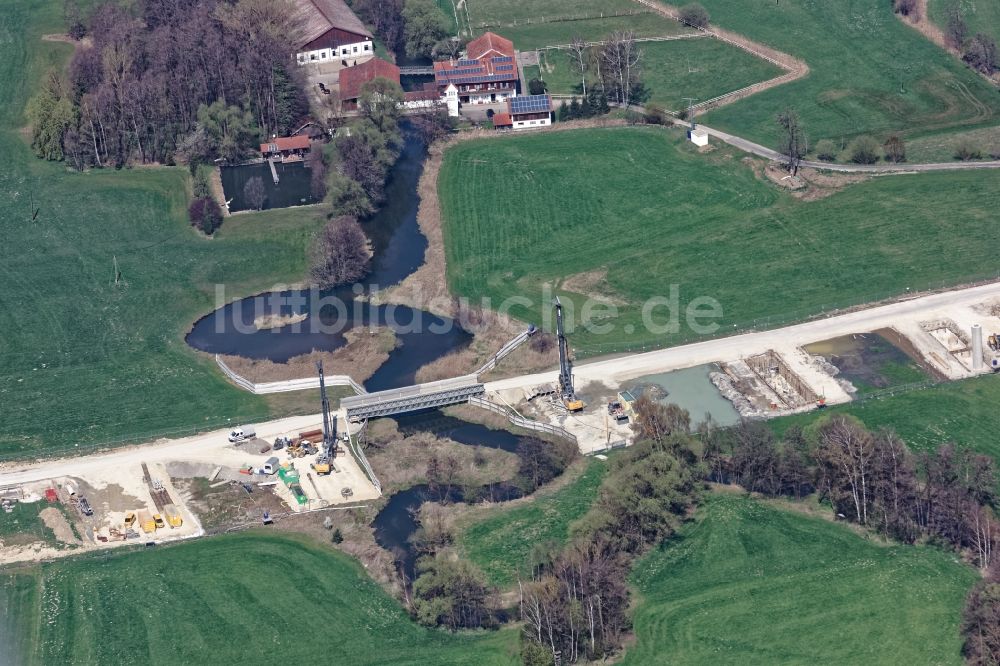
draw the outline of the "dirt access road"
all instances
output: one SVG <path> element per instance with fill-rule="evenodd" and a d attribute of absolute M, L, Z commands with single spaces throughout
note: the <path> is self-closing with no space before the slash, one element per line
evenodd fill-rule
<path fill-rule="evenodd" d="M 986 325 L 996 318 L 974 314 L 972 308 L 988 302 L 1000 302 L 1000 281 L 974 287 L 914 297 L 883 305 L 776 329 L 713 339 L 701 342 L 649 352 L 579 364 L 574 367 L 576 382 L 601 382 L 613 386 L 629 379 L 753 355 L 771 349 L 784 350 L 841 336 L 895 327 L 915 321 L 928 321 L 947 316 L 964 328 L 976 322 L 967 321 L 971 316 L 983 321 L 984 331 L 992 332 Z M 489 382 L 486 391 L 505 392 L 554 382 L 558 376 L 555 371 Z"/>
<path fill-rule="evenodd" d="M 914 297 L 887 304 L 772 330 L 748 333 L 644 353 L 578 364 L 574 370 L 578 384 L 600 382 L 612 388 L 630 379 L 721 361 L 741 358 L 771 349 L 786 353 L 803 345 L 836 337 L 894 327 L 912 330 L 918 322 L 948 318 L 967 331 L 971 323 L 983 323 L 986 334 L 1000 327 L 1000 319 L 984 313 L 983 304 L 1000 305 L 1000 281 L 984 285 Z M 223 430 L 177 440 L 163 440 L 146 445 L 80 457 L 27 463 L 6 463 L 0 467 L 0 486 L 19 485 L 64 476 L 86 477 L 90 473 L 98 475 L 109 468 L 132 466 L 147 462 L 185 461 L 232 465 L 249 453 L 232 453 Z M 557 370 L 486 383 L 486 391 L 503 395 L 512 402 L 518 401 L 526 388 L 557 381 Z M 317 414 L 276 420 L 256 425 L 258 436 L 269 441 L 277 436 L 320 427 L 323 419 Z M 958 371 L 946 375 L 959 377 Z"/>

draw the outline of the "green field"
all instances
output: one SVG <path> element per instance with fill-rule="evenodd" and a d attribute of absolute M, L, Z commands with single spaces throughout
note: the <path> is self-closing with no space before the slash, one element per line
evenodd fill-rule
<path fill-rule="evenodd" d="M 624 664 L 768 664 L 789 663 L 870 664 L 962 664 L 959 625 L 965 594 L 978 576 L 973 570 L 959 563 L 954 555 L 924 547 L 876 545 L 856 535 L 845 526 L 780 510 L 739 495 L 711 496 L 696 522 L 683 530 L 678 537 L 638 562 L 632 579 L 640 597 L 633 617 L 637 643 L 627 651 Z"/>
<path fill-rule="evenodd" d="M 581 37 L 586 41 L 591 42 L 604 40 L 615 30 L 629 30 L 634 32 L 637 37 L 659 37 L 694 32 L 678 22 L 654 13 L 645 13 L 631 16 L 611 17 L 572 21 L 552 22 L 497 28 L 500 33 L 514 42 L 516 48 L 523 51 L 564 44 L 569 44 L 574 37 Z"/>
<path fill-rule="evenodd" d="M 733 105 L 710 112 L 703 117 L 705 123 L 767 145 L 774 145 L 778 136 L 774 118 L 787 105 L 798 111 L 813 145 L 821 138 L 841 139 L 868 132 L 882 137 L 895 131 L 911 137 L 997 124 L 1000 98 L 995 88 L 893 15 L 891 3 L 884 0 L 857 0 L 841 2 L 820 2 L 813 0 L 704 0 L 714 23 L 800 58 L 811 67 L 808 77 L 750 97 Z"/>
<path fill-rule="evenodd" d="M 492 26 L 506 26 L 524 22 L 528 19 L 538 20 L 542 18 L 573 17 L 599 17 L 603 12 L 634 11 L 643 11 L 642 7 L 631 0 L 542 0 L 466 0 L 468 14 L 473 28 L 477 30 L 484 24 Z"/>
<path fill-rule="evenodd" d="M 849 413 L 859 418 L 871 429 L 890 426 L 904 439 L 910 448 L 916 451 L 930 451 L 943 444 L 953 442 L 991 456 L 1000 463 L 1000 441 L 997 436 L 1000 429 L 1000 376 L 990 375 L 956 382 L 950 382 L 889 397 L 828 408 L 827 413 Z M 781 418 L 771 422 L 778 433 L 782 432 L 791 424 L 806 426 L 823 415 L 814 412 Z"/>
<path fill-rule="evenodd" d="M 698 38 L 677 41 L 641 43 L 642 59 L 642 80 L 651 93 L 650 101 L 661 104 L 672 110 L 685 108 L 685 96 L 704 101 L 780 75 L 781 69 L 740 49 L 715 39 Z M 549 93 L 581 94 L 581 82 L 571 68 L 566 51 L 549 50 L 545 52 L 542 77 L 548 84 Z M 594 83 L 596 75 L 588 82 L 588 86 Z"/>
<path fill-rule="evenodd" d="M 580 477 L 563 487 L 550 493 L 542 492 L 518 506 L 493 510 L 486 519 L 473 523 L 460 532 L 456 542 L 464 555 L 484 572 L 491 583 L 502 588 L 516 583 L 518 574 L 530 575 L 530 553 L 536 545 L 550 543 L 565 543 L 571 523 L 584 515 L 594 501 L 606 471 L 606 463 L 592 458 Z"/>
<path fill-rule="evenodd" d="M 962 8 L 965 21 L 968 28 L 970 37 L 981 31 L 995 39 L 1000 39 L 1000 1 L 996 0 L 928 0 L 928 10 L 929 18 L 944 31 L 947 25 L 947 10 L 952 2 L 956 3 Z"/>
<path fill-rule="evenodd" d="M 305 246 L 321 221 L 317 210 L 287 211 L 230 218 L 216 240 L 200 239 L 185 222 L 187 175 L 181 168 L 159 168 L 71 173 L 61 164 L 36 160 L 18 130 L 24 125 L 22 110 L 34 84 L 49 66 L 61 66 L 70 53 L 68 45 L 38 41 L 37 35 L 61 30 L 61 4 L 9 0 L 0 14 L 0 168 L 0 227 L 4 240 L 0 248 L 0 325 L 4 340 L 0 361 L 0 401 L 4 402 L 0 455 L 156 434 L 184 426 L 226 425 L 226 418 L 253 419 L 269 415 L 268 402 L 229 387 L 208 357 L 199 357 L 187 349 L 182 337 L 192 322 L 215 307 L 215 284 L 225 284 L 228 298 L 268 289 L 277 283 L 299 281 L 305 273 Z M 113 258 L 116 258 L 126 284 L 113 285 Z M 30 221 L 30 201 L 39 209 L 36 221 Z"/>
<path fill-rule="evenodd" d="M 24 664 L 28 662 L 32 651 L 37 644 L 40 614 L 33 610 L 39 607 L 39 592 L 36 576 L 14 572 L 2 572 L 0 576 L 0 664 Z"/>
<path fill-rule="evenodd" d="M 340 553 L 301 538 L 248 532 L 151 550 L 128 552 L 119 551 L 45 564 L 34 571 L 36 590 L 26 587 L 23 579 L 1 578 L 0 602 L 4 598 L 36 599 L 33 604 L 21 606 L 26 619 L 41 613 L 40 635 L 32 654 L 21 663 L 76 664 L 204 663 L 206 659 L 221 664 L 280 662 L 307 664 L 329 661 L 346 664 L 507 664 L 517 663 L 517 631 L 511 630 L 458 635 L 421 628 L 410 620 L 400 605 L 378 587 L 355 561 Z"/>
<path fill-rule="evenodd" d="M 671 283 L 678 285 L 681 309 L 700 295 L 717 299 L 723 308 L 722 331 L 797 321 L 835 306 L 869 301 L 892 294 L 997 274 L 992 248 L 1000 244 L 1000 228 L 992 222 L 1000 200 L 1000 174 L 994 172 L 929 174 L 873 179 L 810 203 L 795 199 L 756 178 L 735 153 L 722 148 L 710 154 L 696 154 L 678 131 L 659 128 L 608 128 L 464 142 L 447 151 L 439 180 L 449 283 L 456 296 L 491 297 L 494 308 L 511 296 L 529 297 L 532 307 L 513 302 L 510 312 L 525 321 L 548 322 L 551 316 L 544 285 L 573 299 L 579 316 L 584 298 L 559 289 L 559 282 L 582 272 L 607 270 L 606 279 L 588 291 L 617 300 L 619 316 L 609 334 L 576 329 L 570 340 L 581 355 L 674 344 L 697 337 L 685 324 L 679 332 L 651 332 L 643 325 L 641 307 L 649 298 L 669 295 Z M 667 305 L 653 309 L 655 323 L 665 324 Z"/>

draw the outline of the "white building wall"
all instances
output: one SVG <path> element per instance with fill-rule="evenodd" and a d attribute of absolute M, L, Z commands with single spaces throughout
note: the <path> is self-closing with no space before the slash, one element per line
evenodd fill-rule
<path fill-rule="evenodd" d="M 549 118 L 532 120 L 517 120 L 513 121 L 513 130 L 535 129 L 551 125 L 551 114 Z"/>
<path fill-rule="evenodd" d="M 342 45 L 336 48 L 329 48 L 297 53 L 297 60 L 299 64 L 345 60 L 351 61 L 355 60 L 364 61 L 374 56 L 374 46 L 371 40 L 361 42 Z"/>

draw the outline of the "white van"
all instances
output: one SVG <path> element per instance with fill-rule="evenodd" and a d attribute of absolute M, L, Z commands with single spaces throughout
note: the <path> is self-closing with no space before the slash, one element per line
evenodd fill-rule
<path fill-rule="evenodd" d="M 232 430 L 228 438 L 228 441 L 233 443 L 245 441 L 256 437 L 255 427 L 251 425 L 246 425 Z"/>
<path fill-rule="evenodd" d="M 279 459 L 276 457 L 270 457 L 265 462 L 261 469 L 264 474 L 269 475 L 275 474 L 280 468 Z"/>

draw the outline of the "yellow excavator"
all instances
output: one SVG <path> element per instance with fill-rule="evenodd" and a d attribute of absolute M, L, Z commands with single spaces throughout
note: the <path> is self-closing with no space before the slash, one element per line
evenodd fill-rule
<path fill-rule="evenodd" d="M 325 387 L 325 381 L 322 362 L 318 360 L 317 365 L 319 376 L 323 417 L 323 438 L 322 449 L 315 462 L 311 463 L 311 468 L 319 475 L 327 475 L 331 473 L 333 466 L 333 461 L 336 454 L 337 442 L 336 417 L 332 417 L 330 410 L 330 405 Z"/>
<path fill-rule="evenodd" d="M 562 305 L 557 296 L 555 302 L 560 363 L 560 370 L 558 390 L 563 404 L 568 412 L 578 412 L 584 410 L 585 403 L 576 396 L 573 384 L 572 363 L 569 357 L 568 343 L 565 335 L 564 328 Z"/>

